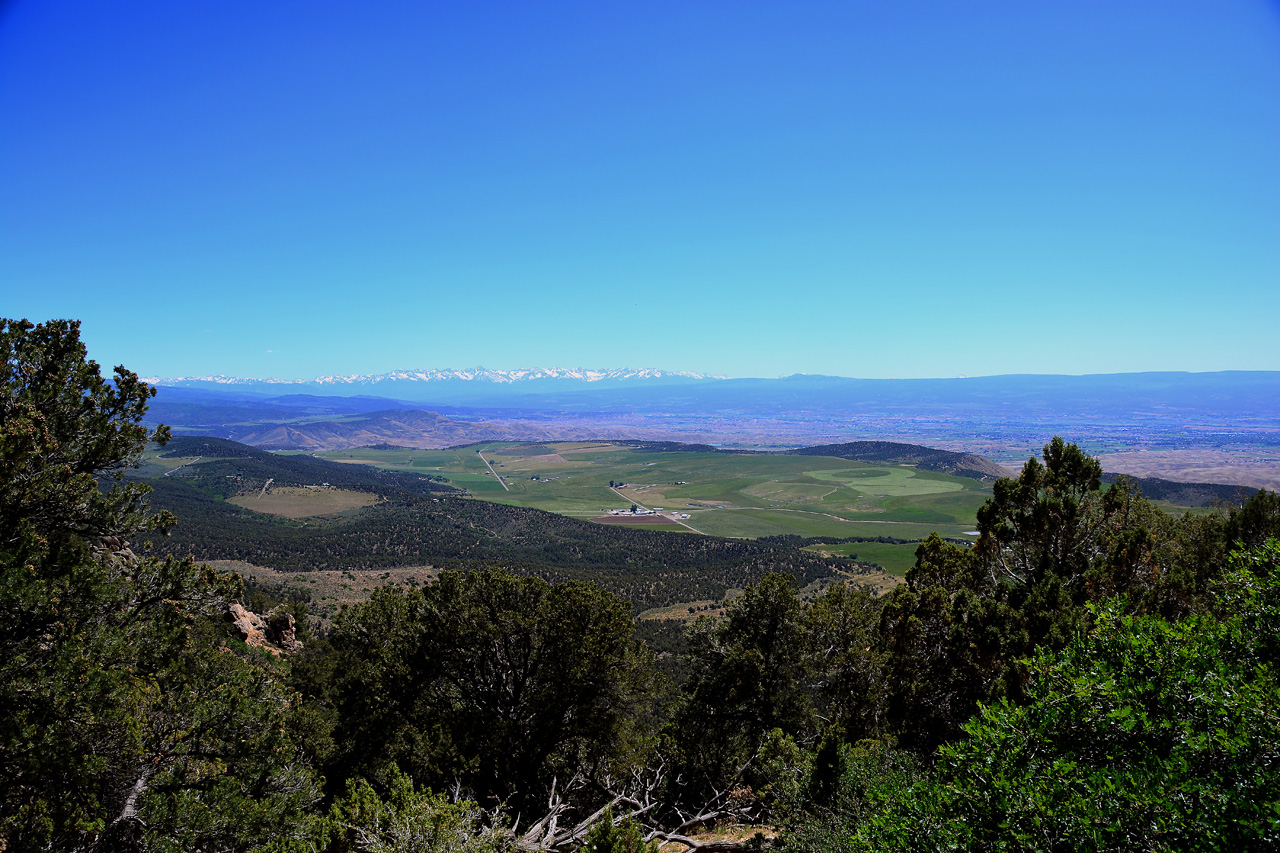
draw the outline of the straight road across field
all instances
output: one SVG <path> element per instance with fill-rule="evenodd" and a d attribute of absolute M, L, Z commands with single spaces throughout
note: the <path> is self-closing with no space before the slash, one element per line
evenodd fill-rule
<path fill-rule="evenodd" d="M 483 455 L 481 452 L 477 451 L 477 454 L 481 460 L 486 466 L 490 472 L 504 489 L 504 490 L 509 492 L 510 490 L 508 486 L 500 475 L 498 475 L 489 462 Z"/>

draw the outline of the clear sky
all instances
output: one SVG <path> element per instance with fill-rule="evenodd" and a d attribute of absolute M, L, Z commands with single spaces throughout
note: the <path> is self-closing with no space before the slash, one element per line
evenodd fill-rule
<path fill-rule="evenodd" d="M 703 2 L 361 2 L 11 0 L 0 5 L 0 316 L 80 318 L 92 357 L 149 375 L 311 376 L 423 367 L 658 367 L 749 377 L 809 373 L 880 377 L 1280 368 L 1280 3 L 1238 0 Z"/>

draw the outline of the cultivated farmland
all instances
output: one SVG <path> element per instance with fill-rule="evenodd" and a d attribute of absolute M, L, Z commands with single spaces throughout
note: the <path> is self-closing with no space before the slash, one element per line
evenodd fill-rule
<path fill-rule="evenodd" d="M 989 485 L 979 481 L 897 465 L 870 465 L 838 458 L 767 453 L 748 454 L 701 451 L 655 451 L 642 446 L 601 441 L 530 444 L 492 443 L 442 450 L 361 448 L 317 454 L 322 458 L 441 476 L 480 499 L 546 510 L 583 519 L 609 519 L 608 511 L 629 511 L 632 505 L 679 518 L 690 528 L 709 535 L 745 538 L 792 534 L 827 537 L 885 537 L 916 540 L 933 532 L 959 539 L 972 539 L 976 511 L 990 494 Z M 885 550 L 886 562 L 901 573 L 905 552 L 915 550 L 913 545 Z M 840 549 L 862 552 L 856 543 Z"/>

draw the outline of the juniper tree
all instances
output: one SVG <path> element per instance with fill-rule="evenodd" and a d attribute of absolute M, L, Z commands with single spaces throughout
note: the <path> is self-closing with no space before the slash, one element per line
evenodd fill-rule
<path fill-rule="evenodd" d="M 226 652 L 220 627 L 210 619 L 241 589 L 238 580 L 187 560 L 149 558 L 131 551 L 129 538 L 166 527 L 173 519 L 146 511 L 146 486 L 123 479 L 149 440 L 164 443 L 169 430 L 141 424 L 154 390 L 122 366 L 107 381 L 81 344 L 77 321 L 0 320 L 0 676 L 0 846 L 9 849 L 143 849 L 159 843 L 247 848 L 306 830 L 300 813 L 314 799 L 314 787 L 283 727 L 287 701 L 275 669 Z"/>

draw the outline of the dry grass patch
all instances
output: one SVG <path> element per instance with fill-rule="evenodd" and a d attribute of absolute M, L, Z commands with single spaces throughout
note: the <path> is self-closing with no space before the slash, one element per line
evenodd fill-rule
<path fill-rule="evenodd" d="M 850 583 L 859 586 L 866 586 L 871 588 L 877 596 L 881 596 L 891 591 L 906 581 L 902 578 L 879 570 L 874 570 L 866 573 L 841 573 L 841 577 Z"/>
<path fill-rule="evenodd" d="M 701 845 L 720 843 L 746 844 L 758 835 L 763 835 L 766 840 L 765 846 L 773 846 L 769 843 L 776 840 L 778 833 L 776 828 L 763 825 L 752 825 L 732 824 L 715 826 L 694 832 L 690 837 Z M 660 853 L 677 853 L 699 849 L 689 847 L 679 842 L 662 842 L 659 846 Z"/>
<path fill-rule="evenodd" d="M 269 489 L 265 494 L 256 494 L 232 498 L 229 502 L 254 511 L 293 518 L 302 518 L 334 514 L 373 505 L 380 500 L 374 494 L 329 488 L 281 487 Z"/>

